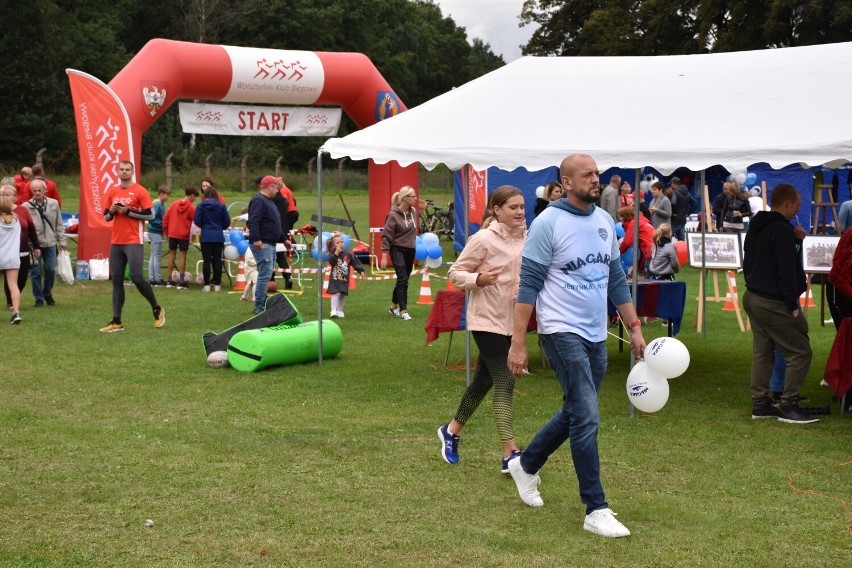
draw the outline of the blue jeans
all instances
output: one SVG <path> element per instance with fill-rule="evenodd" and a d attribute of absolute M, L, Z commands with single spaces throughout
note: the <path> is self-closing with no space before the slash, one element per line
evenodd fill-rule
<path fill-rule="evenodd" d="M 249 246 L 255 258 L 258 273 L 255 287 L 254 308 L 255 312 L 264 310 L 267 296 L 267 291 L 268 283 L 272 276 L 274 264 L 276 257 L 275 245 L 271 244 L 265 243 L 262 249 L 252 245 Z"/>
<path fill-rule="evenodd" d="M 154 283 L 162 281 L 161 270 L 162 247 L 163 245 L 164 239 L 163 235 L 150 232 L 148 233 L 150 244 L 150 255 L 148 271 L 149 273 L 149 280 Z"/>
<path fill-rule="evenodd" d="M 675 238 L 680 241 L 686 241 L 685 234 L 685 225 L 671 225 L 672 233 Z"/>
<path fill-rule="evenodd" d="M 787 366 L 779 349 L 775 347 L 774 351 L 775 361 L 770 381 L 770 389 L 773 393 L 777 392 L 781 394 L 784 390 L 784 384 Z"/>
<path fill-rule="evenodd" d="M 579 483 L 580 497 L 586 508 L 586 514 L 608 507 L 600 480 L 600 465 L 597 438 L 599 423 L 598 393 L 607 367 L 607 354 L 605 342 L 591 342 L 573 333 L 540 334 L 542 345 L 563 391 L 563 406 L 538 432 L 521 456 L 521 466 L 527 472 L 533 474 L 543 467 L 549 458 L 566 440 L 570 440 L 571 455 Z"/>
<path fill-rule="evenodd" d="M 30 269 L 30 277 L 32 282 L 33 294 L 36 301 L 43 301 L 48 297 L 52 297 L 52 290 L 54 283 L 57 264 L 57 247 L 55 246 L 40 248 L 41 253 L 40 258 L 35 261 Z"/>

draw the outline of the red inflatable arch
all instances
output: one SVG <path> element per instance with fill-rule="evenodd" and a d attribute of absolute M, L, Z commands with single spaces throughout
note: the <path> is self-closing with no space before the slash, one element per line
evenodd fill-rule
<path fill-rule="evenodd" d="M 85 259 L 109 253 L 109 230 L 104 220 L 102 198 L 108 188 L 117 181 L 118 160 L 131 159 L 137 166 L 137 176 L 141 170 L 141 145 L 143 133 L 177 100 L 188 99 L 215 101 L 309 105 L 339 105 L 361 129 L 407 109 L 367 57 L 358 53 L 332 53 L 223 46 L 154 39 L 149 42 L 108 85 L 85 73 L 68 69 L 77 125 L 81 167 L 80 232 L 78 258 Z M 369 166 L 370 226 L 382 226 L 389 207 L 391 194 L 404 185 L 417 186 L 417 166 L 401 167 L 396 163 L 379 165 L 370 161 Z"/>

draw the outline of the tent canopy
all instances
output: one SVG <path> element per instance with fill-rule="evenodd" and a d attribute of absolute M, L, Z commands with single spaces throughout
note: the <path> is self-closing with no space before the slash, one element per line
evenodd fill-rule
<path fill-rule="evenodd" d="M 852 113 L 845 112 L 852 87 L 852 42 L 813 46 L 716 54 L 646 57 L 524 57 L 404 113 L 342 138 L 329 139 L 321 149 L 333 158 L 372 159 L 379 164 L 395 161 L 404 166 L 419 162 L 430 170 L 441 163 L 456 171 L 469 163 L 479 170 L 493 165 L 509 171 L 519 167 L 537 171 L 560 163 L 565 156 L 578 151 L 592 155 L 602 171 L 610 167 L 639 168 L 650 165 L 666 175 L 682 165 L 696 172 L 718 164 L 732 171 L 742 171 L 755 162 L 765 162 L 777 169 L 797 162 L 810 166 L 844 163 L 852 159 Z"/>

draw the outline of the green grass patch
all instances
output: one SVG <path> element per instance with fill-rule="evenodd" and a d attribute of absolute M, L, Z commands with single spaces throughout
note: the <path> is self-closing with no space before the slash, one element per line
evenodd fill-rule
<path fill-rule="evenodd" d="M 248 373 L 207 368 L 201 343 L 204 330 L 222 331 L 250 317 L 251 307 L 235 294 L 155 289 L 168 314 L 165 328 L 154 329 L 149 307 L 133 287 L 128 287 L 123 333 L 102 334 L 97 331 L 111 316 L 111 283 L 56 284 L 57 307 L 33 308 L 30 287 L 24 292 L 22 326 L 5 325 L 6 355 L 0 361 L 2 381 L 0 465 L 0 566 L 591 566 L 850 566 L 851 416 L 834 413 L 809 427 L 751 420 L 749 394 L 751 335 L 739 332 L 734 314 L 708 303 L 706 338 L 695 330 L 698 273 L 688 269 L 680 276 L 688 285 L 687 311 L 679 338 L 689 347 L 693 361 L 687 374 L 672 381 L 669 403 L 658 414 L 630 417 L 624 388 L 630 357 L 610 338 L 610 367 L 600 396 L 602 477 L 609 502 L 633 533 L 629 539 L 609 540 L 586 533 L 568 446 L 561 448 L 542 472 L 543 509 L 523 506 L 511 480 L 499 474 L 500 445 L 488 400 L 466 427 L 457 467 L 441 462 L 435 429 L 452 417 L 465 386 L 464 371 L 442 367 L 449 335 L 426 348 L 423 327 L 430 307 L 416 305 L 421 278 L 414 277 L 409 295 L 414 322 L 404 322 L 387 314 L 393 281 L 361 281 L 346 303 L 343 352 L 334 360 Z M 561 392 L 551 372 L 542 368 L 534 334 L 528 337 L 532 374 L 518 379 L 515 401 L 516 435 L 523 446 L 561 404 Z M 835 332 L 819 323 L 819 308 L 808 310 L 814 359 L 804 390 L 814 407 L 832 404 L 830 389 L 818 386 Z M 317 319 L 316 277 L 294 301 L 307 319 Z M 366 228 L 367 194 L 345 197 L 360 226 Z M 456 333 L 450 355 L 451 365 L 463 361 L 464 336 Z M 644 329 L 647 340 L 664 334 L 664 327 L 651 323 Z M 433 295 L 444 281 L 432 278 Z"/>

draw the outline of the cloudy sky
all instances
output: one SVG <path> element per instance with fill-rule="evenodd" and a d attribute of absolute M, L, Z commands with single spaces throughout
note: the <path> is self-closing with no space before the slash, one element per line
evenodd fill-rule
<path fill-rule="evenodd" d="M 526 43 L 532 34 L 534 28 L 528 25 L 522 28 L 518 27 L 519 22 L 518 18 L 525 0 L 433 0 L 440 7 L 444 16 L 450 16 L 461 27 L 466 28 L 469 40 L 477 37 L 490 44 L 492 52 L 502 56 L 507 63 L 521 56 L 519 45 Z"/>

